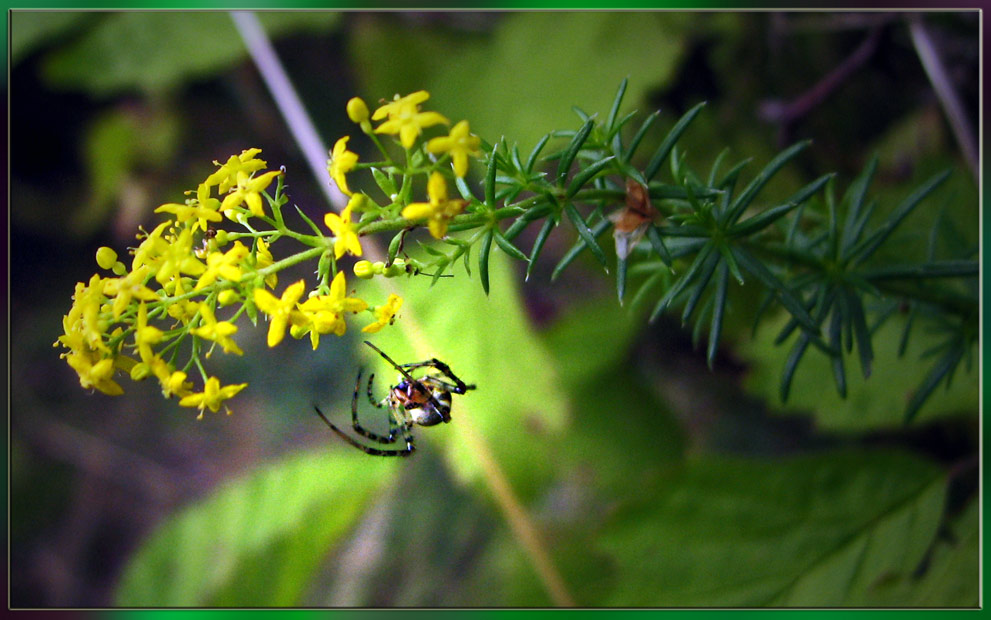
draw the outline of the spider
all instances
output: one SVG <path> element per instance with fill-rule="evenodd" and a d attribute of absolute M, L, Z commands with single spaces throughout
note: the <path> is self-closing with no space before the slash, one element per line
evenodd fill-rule
<path fill-rule="evenodd" d="M 464 394 L 469 390 L 476 389 L 476 385 L 466 384 L 453 373 L 448 365 L 435 358 L 425 361 L 399 365 L 369 341 L 364 341 L 401 374 L 398 384 L 390 388 L 388 395 L 380 401 L 376 401 L 372 394 L 373 373 L 369 375 L 366 392 L 369 401 L 374 407 L 388 409 L 389 435 L 379 435 L 362 428 L 358 418 L 358 395 L 361 383 L 362 369 L 358 373 L 352 399 L 352 425 L 354 432 L 384 447 L 375 447 L 362 444 L 331 423 L 318 407 L 314 407 L 317 413 L 334 433 L 353 446 L 371 455 L 380 456 L 409 456 L 415 449 L 413 436 L 411 432 L 413 425 L 430 426 L 450 421 L 451 394 Z M 416 380 L 409 372 L 419 368 L 432 368 L 439 371 Z M 405 442 L 405 448 L 387 448 L 401 439 Z"/>

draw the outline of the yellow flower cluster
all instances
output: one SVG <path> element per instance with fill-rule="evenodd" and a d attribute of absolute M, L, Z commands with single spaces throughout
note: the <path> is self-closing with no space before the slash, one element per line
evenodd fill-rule
<path fill-rule="evenodd" d="M 94 274 L 87 283 L 77 283 L 72 306 L 63 319 L 63 333 L 54 344 L 67 350 L 60 355 L 77 372 L 81 386 L 115 396 L 124 393 L 116 374 L 127 372 L 134 381 L 155 377 L 165 397 L 178 397 L 180 406 L 218 411 L 226 401 L 246 387 L 245 383 L 224 386 L 205 371 L 200 356 L 208 358 L 217 346 L 226 354 L 243 355 L 236 340 L 238 316 L 257 309 L 270 316 L 268 344 L 273 347 L 281 341 L 288 326 L 294 338 L 309 334 L 315 349 L 322 333 L 345 334 L 344 314 L 368 310 L 375 320 L 363 329 L 372 333 L 392 322 L 402 300 L 394 296 L 377 308 L 358 298 L 347 297 L 345 277 L 332 260 L 333 273 L 323 273 L 324 282 L 301 303 L 305 287 L 302 280 L 288 287 L 279 299 L 265 289 L 278 286 L 277 271 L 302 258 L 331 254 L 338 259 L 346 252 L 361 256 L 361 245 L 351 223 L 350 212 L 358 200 L 340 215 L 329 214 L 326 220 L 335 238 L 295 236 L 314 247 L 277 264 L 268 245 L 288 232 L 277 211 L 281 203 L 281 183 L 273 199 L 264 194 L 281 171 L 265 171 L 266 162 L 258 158 L 261 149 L 249 149 L 223 163 L 205 179 L 183 204 L 169 203 L 155 210 L 173 216 L 149 232 L 141 231 L 127 267 L 112 248 L 102 247 L 96 253 L 97 265 L 113 275 Z M 183 364 L 176 362 L 181 342 L 193 339 L 191 358 Z M 243 226 L 247 232 L 216 230 L 224 218 Z M 196 392 L 188 374 L 195 367 L 202 379 L 203 391 Z M 272 218 L 266 214 L 265 199 L 272 206 Z M 274 230 L 262 231 L 263 224 L 274 226 Z"/>
<path fill-rule="evenodd" d="M 63 333 L 55 343 L 83 386 L 116 396 L 123 392 L 117 376 L 125 372 L 135 381 L 155 377 L 167 398 L 176 397 L 182 407 L 218 411 L 248 384 L 223 385 L 206 371 L 203 361 L 218 348 L 225 354 L 242 355 L 236 322 L 245 313 L 254 321 L 259 312 L 269 319 L 267 342 L 273 348 L 289 334 L 298 339 L 308 335 L 315 350 L 322 334 L 344 335 L 347 315 L 368 312 L 373 320 L 361 329 L 372 334 L 393 323 L 403 301 L 395 294 L 379 305 L 372 305 L 348 291 L 345 275 L 337 263 L 346 255 L 362 257 L 361 236 L 367 224 L 385 220 L 404 228 L 422 224 L 438 239 L 446 236 L 451 219 L 463 212 L 469 201 L 448 198 L 448 180 L 467 176 L 470 158 L 480 156 L 481 139 L 471 134 L 467 120 L 452 125 L 441 113 L 420 109 L 431 95 L 422 90 L 384 102 L 372 112 L 360 98 L 348 101 L 347 114 L 383 153 L 384 161 L 364 164 L 349 148 L 350 135 L 338 139 L 326 164 L 329 176 L 350 199 L 343 212 L 323 214 L 328 235 L 300 211 L 315 234 L 302 234 L 288 228 L 280 210 L 287 201 L 281 181 L 270 189 L 283 172 L 269 169 L 256 147 L 222 161 L 181 203 L 165 203 L 154 210 L 171 218 L 148 231 L 141 229 L 126 265 L 111 248 L 99 248 L 96 261 L 104 272 L 76 285 L 71 308 L 63 320 Z M 353 272 L 361 279 L 421 274 L 419 262 L 393 256 L 388 264 L 359 261 Z M 278 273 L 290 266 L 318 258 L 316 286 L 309 291 L 303 279 L 289 285 L 277 296 Z M 389 201 L 384 206 L 348 186 L 349 172 L 369 168 Z M 301 243 L 305 249 L 276 261 L 269 246 L 282 238 Z M 405 155 L 405 164 L 393 159 L 382 145 L 381 136 L 392 136 Z M 415 177 L 425 178 L 428 202 L 411 201 Z M 450 126 L 446 135 L 425 138 L 424 131 L 436 126 Z"/>
<path fill-rule="evenodd" d="M 370 114 L 367 105 L 359 98 L 352 98 L 347 105 L 348 117 L 360 126 L 363 132 L 370 135 L 383 134 L 398 136 L 400 145 L 409 153 L 416 145 L 424 130 L 435 125 L 450 125 L 448 119 L 439 113 L 421 110 L 421 105 L 430 98 L 429 92 L 421 90 L 405 96 L 396 95 L 393 100 L 383 104 Z M 428 185 L 429 202 L 404 205 L 401 212 L 403 218 L 414 220 L 426 220 L 431 236 L 440 239 L 446 234 L 449 220 L 463 211 L 467 203 L 462 200 L 448 200 L 447 182 L 443 174 L 435 170 L 430 174 Z M 468 122 L 463 120 L 454 125 L 447 135 L 432 138 L 422 145 L 425 153 L 435 157 L 450 158 L 455 177 L 462 178 L 468 173 L 469 157 L 478 157 L 481 141 L 479 137 L 471 134 Z M 348 185 L 347 175 L 358 167 L 358 155 L 346 148 L 351 136 L 344 136 L 336 142 L 330 154 L 327 169 L 330 176 L 344 194 L 355 197 Z M 346 248 L 349 253 L 359 256 L 348 237 L 351 211 L 349 206 L 341 216 L 328 215 L 326 223 L 338 236 L 338 258 Z M 381 121 L 377 128 L 372 128 L 371 121 Z"/>
<path fill-rule="evenodd" d="M 217 307 L 234 303 L 242 296 L 238 288 L 246 274 L 257 275 L 257 281 L 275 285 L 275 274 L 262 274 L 258 271 L 273 263 L 267 244 L 259 237 L 251 248 L 236 240 L 226 252 L 220 248 L 228 242 L 226 233 L 219 233 L 212 227 L 227 218 L 241 223 L 252 217 L 264 217 L 262 194 L 281 172 L 262 172 L 267 163 L 257 158 L 261 149 L 249 149 L 221 163 L 184 204 L 171 203 L 160 206 L 154 211 L 175 216 L 147 232 L 138 233 L 139 245 L 131 250 L 131 267 L 127 267 L 112 248 L 99 248 L 96 263 L 118 277 L 92 276 L 88 283 L 77 283 L 70 312 L 63 317 L 63 333 L 54 344 L 68 350 L 61 355 L 78 374 L 81 386 L 117 396 L 124 391 L 114 378 L 117 371 L 127 372 L 133 380 L 157 377 L 165 397 L 177 397 L 181 406 L 218 411 L 225 401 L 243 389 L 247 384 L 223 386 L 216 377 L 204 376 L 204 391 L 195 392 L 186 375 L 194 359 L 181 370 L 174 364 L 179 341 L 188 335 L 210 344 L 207 357 L 218 344 L 225 353 L 243 354 L 233 337 L 239 328 L 231 321 L 216 319 Z M 155 326 L 153 320 L 171 325 Z"/>

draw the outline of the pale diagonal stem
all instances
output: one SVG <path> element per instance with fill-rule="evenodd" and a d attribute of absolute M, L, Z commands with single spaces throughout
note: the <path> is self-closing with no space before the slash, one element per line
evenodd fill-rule
<path fill-rule="evenodd" d="M 348 199 L 336 186 L 330 183 L 325 167 L 328 152 L 290 80 L 268 37 L 255 14 L 251 12 L 234 11 L 230 14 L 253 60 L 283 116 L 313 175 L 328 201 L 338 211 L 343 209 Z"/>
<path fill-rule="evenodd" d="M 974 130 L 939 52 L 920 15 L 914 15 L 908 20 L 912 41 L 922 65 L 939 100 L 966 162 L 975 178 L 979 178 L 979 150 Z"/>
<path fill-rule="evenodd" d="M 303 105 L 282 66 L 266 34 L 254 14 L 249 12 L 231 12 L 232 17 L 255 63 L 297 143 L 303 152 L 317 182 L 324 190 L 330 205 L 338 210 L 342 210 L 347 198 L 336 188 L 326 182 L 327 174 L 324 166 L 326 150 Z M 485 438 L 468 425 L 461 425 L 462 435 L 470 443 L 482 466 L 485 481 L 516 537 L 527 553 L 551 600 L 558 606 L 574 606 L 574 601 L 550 556 L 536 526 L 517 497 Z M 403 318 L 404 327 L 414 349 L 425 357 L 429 356 L 428 341 L 412 311 L 407 311 Z M 362 245 L 366 255 L 370 260 L 384 260 L 385 252 L 373 238 L 364 237 Z M 395 292 L 395 283 L 387 278 L 383 284 L 388 292 Z"/>

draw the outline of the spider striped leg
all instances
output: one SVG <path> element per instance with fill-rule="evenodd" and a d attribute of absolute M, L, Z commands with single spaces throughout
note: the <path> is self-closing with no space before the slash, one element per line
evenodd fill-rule
<path fill-rule="evenodd" d="M 395 417 L 390 409 L 388 417 L 389 423 L 389 433 L 386 437 L 364 429 L 361 425 L 358 416 L 358 394 L 360 389 L 362 370 L 359 370 L 357 377 L 352 399 L 352 426 L 355 432 L 373 441 L 385 444 L 391 444 L 395 442 L 397 438 L 397 431 L 399 431 L 401 426 L 395 418 Z M 370 402 L 377 407 L 381 409 L 383 405 L 372 400 L 371 390 L 374 373 L 369 378 L 367 386 L 367 394 Z M 408 434 L 408 426 L 404 430 L 404 434 Z"/>
<path fill-rule="evenodd" d="M 406 444 L 406 448 L 390 450 L 380 449 L 364 445 L 347 435 L 332 423 L 328 419 L 316 405 L 315 408 L 316 412 L 332 431 L 345 441 L 354 447 L 359 449 L 370 455 L 381 456 L 399 456 L 406 457 L 413 453 L 415 449 L 413 442 L 413 438 L 409 433 L 405 434 Z"/>
<path fill-rule="evenodd" d="M 376 407 L 381 409 L 385 406 L 383 400 L 375 400 L 372 391 L 372 383 L 376 373 L 370 373 L 368 381 L 366 391 L 367 396 L 369 403 Z"/>
<path fill-rule="evenodd" d="M 430 367 L 435 369 L 447 377 L 454 381 L 454 385 L 441 380 L 440 382 L 450 386 L 451 391 L 458 394 L 464 394 L 469 390 L 477 388 L 474 384 L 467 384 L 455 375 L 448 365 L 434 357 L 427 361 L 404 364 L 400 367 L 410 370 L 425 367 Z"/>

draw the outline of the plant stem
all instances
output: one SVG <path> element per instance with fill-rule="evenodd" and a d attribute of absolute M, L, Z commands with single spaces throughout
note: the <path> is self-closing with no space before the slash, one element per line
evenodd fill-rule
<path fill-rule="evenodd" d="M 314 176 L 330 204 L 341 211 L 347 203 L 347 197 L 334 185 L 327 182 L 325 164 L 328 152 L 299 97 L 287 75 L 268 37 L 255 14 L 251 12 L 233 11 L 230 15 L 243 40 L 245 45 L 283 116 L 296 142 L 299 146 Z"/>
<path fill-rule="evenodd" d="M 941 57 L 920 16 L 913 14 L 909 20 L 909 27 L 913 44 L 925 71 L 939 100 L 968 166 L 975 178 L 979 180 L 978 149 L 974 131 Z"/>

